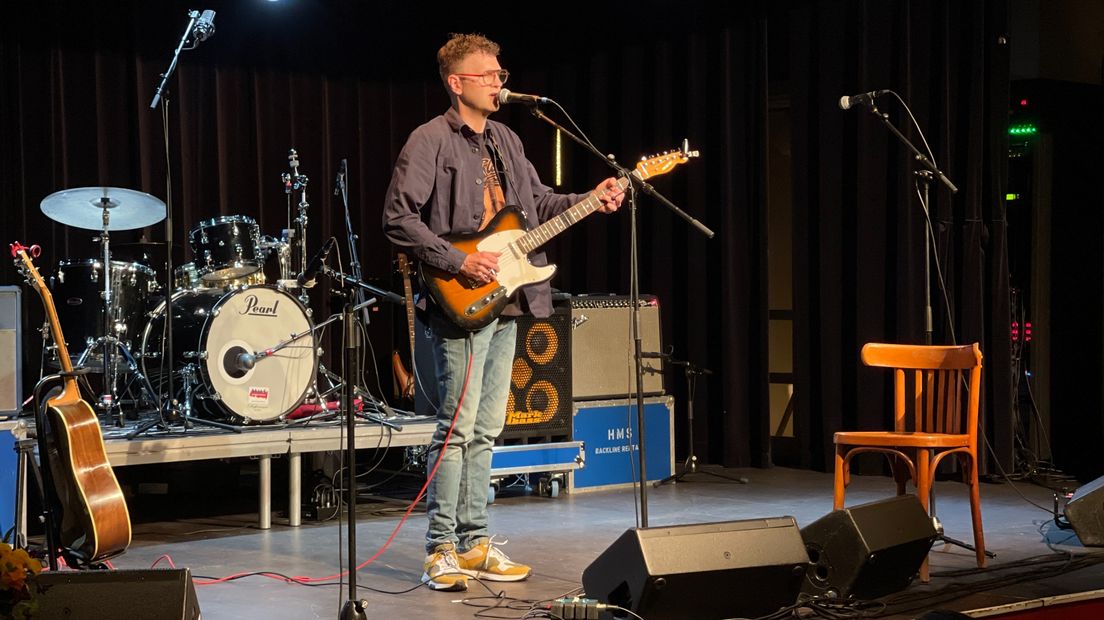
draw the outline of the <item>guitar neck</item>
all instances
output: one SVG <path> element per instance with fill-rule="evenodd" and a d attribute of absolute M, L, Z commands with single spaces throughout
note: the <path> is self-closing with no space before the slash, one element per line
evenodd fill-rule
<path fill-rule="evenodd" d="M 22 262 L 30 283 L 34 286 L 42 301 L 52 336 L 54 340 L 61 368 L 64 373 L 71 373 L 73 368 L 51 292 L 38 272 L 24 248 L 15 252 Z M 76 379 L 70 374 L 65 380 L 67 391 L 76 390 Z"/>
<path fill-rule="evenodd" d="M 574 205 L 563 212 L 531 230 L 511 243 L 525 254 L 529 254 L 558 235 L 596 211 L 601 207 L 601 196 L 593 193 L 585 199 Z M 629 179 L 622 177 L 616 181 L 619 190 L 624 191 L 630 183 Z M 635 169 L 631 174 L 639 179 L 641 175 Z"/>

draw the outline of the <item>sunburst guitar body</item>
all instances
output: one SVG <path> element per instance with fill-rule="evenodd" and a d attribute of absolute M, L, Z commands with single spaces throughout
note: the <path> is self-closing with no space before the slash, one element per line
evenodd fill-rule
<path fill-rule="evenodd" d="M 555 265 L 539 266 L 530 263 L 529 256 L 545 243 L 600 208 L 602 196 L 591 194 L 585 199 L 531 230 L 521 210 L 512 206 L 503 208 L 482 231 L 442 236 L 445 240 L 464 253 L 485 252 L 498 253 L 498 270 L 494 280 L 484 283 L 425 264 L 420 267 L 428 294 L 452 322 L 469 331 L 480 330 L 498 317 L 516 291 L 524 286 L 550 280 L 556 271 Z M 631 174 L 641 181 L 660 175 L 698 155 L 697 151 L 691 151 L 684 144 L 684 148 L 641 160 Z M 623 176 L 617 182 L 620 191 L 624 191 L 632 181 Z"/>

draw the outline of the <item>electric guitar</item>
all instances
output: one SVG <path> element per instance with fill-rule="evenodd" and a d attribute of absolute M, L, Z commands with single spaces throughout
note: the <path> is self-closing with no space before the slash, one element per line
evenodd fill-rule
<path fill-rule="evenodd" d="M 411 368 L 414 367 L 415 331 L 415 311 L 413 299 L 411 276 L 411 264 L 406 254 L 399 252 L 397 256 L 399 270 L 403 277 L 404 293 L 408 333 Z M 398 395 L 405 399 L 413 400 L 415 395 L 415 384 L 414 375 L 404 367 L 399 351 L 395 349 L 392 355 L 392 367 L 397 388 Z"/>
<path fill-rule="evenodd" d="M 10 247 L 16 266 L 41 297 L 62 368 L 64 380 L 62 392 L 45 402 L 46 428 L 36 430 L 46 438 L 47 454 L 39 454 L 42 461 L 48 461 L 60 515 L 55 524 L 58 535 L 57 541 L 70 564 L 96 564 L 124 552 L 131 542 L 131 524 L 126 501 L 107 457 L 98 418 L 88 403 L 82 400 L 51 293 L 33 263 L 31 256 L 37 257 L 41 251 L 38 246 L 26 247 L 15 241 Z"/>
<path fill-rule="evenodd" d="M 592 195 L 535 228 L 528 230 L 523 212 L 515 206 L 504 207 L 482 231 L 444 236 L 445 240 L 466 254 L 478 251 L 499 253 L 497 279 L 484 283 L 422 263 L 421 271 L 427 292 L 451 321 L 466 330 L 476 330 L 486 326 L 499 316 L 512 295 L 521 287 L 549 280 L 555 273 L 556 265 L 536 266 L 529 261 L 529 255 L 545 243 L 600 208 L 602 196 Z M 637 163 L 631 175 L 643 180 L 664 174 L 699 154 L 684 148 L 643 159 Z M 626 177 L 617 180 L 619 190 L 624 191 L 631 182 Z"/>

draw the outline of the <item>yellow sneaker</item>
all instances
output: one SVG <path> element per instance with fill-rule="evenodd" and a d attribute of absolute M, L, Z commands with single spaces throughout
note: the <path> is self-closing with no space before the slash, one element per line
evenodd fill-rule
<path fill-rule="evenodd" d="M 484 538 L 471 549 L 457 556 L 460 570 L 466 575 L 480 579 L 508 582 L 524 580 L 531 574 L 531 567 L 511 561 L 497 546 L 493 539 Z"/>
<path fill-rule="evenodd" d="M 446 591 L 462 591 L 467 589 L 468 577 L 458 564 L 458 558 L 455 546 L 450 543 L 444 543 L 439 545 L 425 557 L 424 570 L 421 580 L 431 589 Z"/>

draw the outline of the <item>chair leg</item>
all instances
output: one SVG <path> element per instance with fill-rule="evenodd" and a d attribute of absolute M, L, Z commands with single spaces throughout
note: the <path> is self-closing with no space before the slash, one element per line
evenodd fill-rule
<path fill-rule="evenodd" d="M 835 447 L 834 492 L 833 510 L 838 510 L 843 508 L 845 495 L 846 481 L 846 471 L 848 464 L 845 458 L 845 448 L 837 444 Z"/>
<path fill-rule="evenodd" d="M 921 448 L 917 450 L 916 469 L 916 474 L 917 478 L 916 482 L 918 498 L 925 512 L 929 514 L 931 480 L 932 472 L 929 471 L 930 457 L 930 451 L 926 449 Z M 929 554 L 924 560 L 920 568 L 920 579 L 921 583 L 929 583 L 930 579 Z"/>
<path fill-rule="evenodd" d="M 981 514 L 980 493 L 977 462 L 975 456 L 970 454 L 968 459 L 964 457 L 963 462 L 968 461 L 969 473 L 970 504 L 977 564 L 978 568 L 985 568 L 987 563 Z"/>
<path fill-rule="evenodd" d="M 910 480 L 911 476 L 908 466 L 899 456 L 891 455 L 890 457 L 893 474 L 896 483 L 897 493 L 898 496 L 904 495 L 906 491 L 906 483 Z"/>

